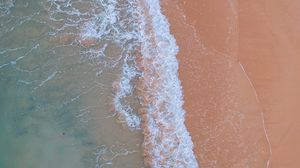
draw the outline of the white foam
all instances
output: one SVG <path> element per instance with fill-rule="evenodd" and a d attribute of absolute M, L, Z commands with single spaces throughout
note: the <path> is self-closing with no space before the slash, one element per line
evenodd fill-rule
<path fill-rule="evenodd" d="M 9 15 L 11 11 L 9 10 L 14 7 L 15 1 L 16 0 L 3 0 L 5 1 L 0 1 L 0 17 L 7 15 Z"/>
<path fill-rule="evenodd" d="M 144 133 L 145 137 L 144 142 L 144 147 L 146 150 L 146 156 L 150 157 L 149 161 L 146 162 L 152 167 L 198 167 L 198 165 L 193 152 L 193 144 L 184 123 L 185 115 L 183 108 L 182 91 L 178 77 L 178 64 L 176 57 L 178 50 L 175 39 L 170 33 L 168 21 L 161 11 L 159 0 L 149 0 L 142 2 L 141 6 L 145 9 L 144 14 L 141 35 L 143 40 L 142 47 L 142 52 L 143 60 L 139 66 L 151 69 L 143 72 L 144 83 L 140 89 L 147 94 L 145 98 L 141 98 L 141 102 L 145 108 L 145 112 L 143 113 L 144 125 L 147 130 L 144 129 Z"/>
<path fill-rule="evenodd" d="M 125 60 L 125 62 L 123 68 L 123 69 L 120 80 L 115 83 L 115 96 L 113 101 L 115 108 L 115 109 L 119 114 L 119 120 L 123 123 L 127 125 L 131 130 L 139 130 L 141 125 L 141 118 L 134 112 L 132 106 L 131 108 L 130 104 L 125 104 L 122 100 L 129 96 L 133 96 L 134 89 L 132 84 L 132 80 L 136 78 L 138 73 L 134 67 L 128 65 Z"/>
<path fill-rule="evenodd" d="M 167 19 L 161 12 L 159 0 L 130 0 L 126 1 L 110 0 L 97 0 L 90 12 L 84 13 L 80 13 L 76 8 L 68 8 L 69 11 L 62 11 L 63 6 L 72 6 L 71 1 L 69 0 L 59 2 L 51 0 L 51 4 L 56 12 L 50 12 L 52 20 L 59 22 L 60 18 L 55 16 L 57 11 L 72 16 L 76 14 L 84 18 L 88 15 L 88 19 L 79 19 L 69 20 L 70 24 L 80 26 L 79 35 L 80 39 L 94 39 L 102 42 L 103 47 L 99 49 L 98 54 L 93 54 L 98 51 L 92 48 L 88 51 L 95 57 L 106 57 L 105 53 L 106 47 L 112 44 L 116 45 L 122 49 L 120 59 L 112 60 L 123 65 L 119 80 L 113 84 L 114 92 L 114 96 L 113 103 L 118 116 L 119 121 L 133 130 L 138 130 L 142 129 L 144 136 L 144 144 L 145 164 L 154 168 L 163 167 L 186 167 L 193 168 L 198 167 L 193 151 L 193 144 L 184 123 L 185 113 L 183 109 L 182 90 L 178 76 L 178 63 L 176 56 L 178 49 L 176 42 L 169 29 L 169 25 Z M 58 31 L 64 30 L 65 25 L 58 29 Z M 103 64 L 98 65 L 111 65 L 105 61 Z M 100 62 L 106 60 L 98 59 Z M 104 68 L 115 68 L 113 66 Z"/>
<path fill-rule="evenodd" d="M 117 16 L 119 15 L 119 11 L 117 10 L 116 9 L 117 1 L 115 0 L 111 0 L 105 3 L 101 0 L 99 0 L 99 1 L 103 7 L 103 11 L 99 14 L 94 17 L 89 21 L 85 23 L 84 27 L 81 34 L 82 38 L 98 38 L 100 39 L 104 37 L 102 36 L 109 34 L 109 33 L 112 29 L 113 25 L 115 24 L 117 20 Z"/>
<path fill-rule="evenodd" d="M 148 0 L 132 3 L 133 7 L 127 11 L 134 13 L 138 19 L 134 18 L 136 26 L 130 33 L 121 32 L 117 38 L 124 37 L 125 41 L 130 41 L 132 46 L 128 45 L 129 50 L 135 49 L 134 46 L 139 45 L 141 48 L 141 62 L 135 60 L 135 64 L 128 64 L 133 59 L 138 59 L 138 55 L 126 55 L 120 80 L 115 83 L 115 95 L 114 102 L 115 108 L 119 115 L 121 122 L 126 123 L 130 129 L 139 129 L 142 127 L 144 135 L 144 141 L 145 165 L 153 167 L 198 167 L 193 151 L 193 144 L 184 123 L 185 115 L 183 108 L 182 91 L 178 77 L 178 64 L 176 57 L 178 50 L 174 37 L 170 33 L 168 22 L 166 18 L 161 12 L 160 5 L 158 0 Z M 124 101 L 125 98 L 133 95 L 135 89 L 139 91 L 139 97 L 141 109 L 137 115 L 130 103 Z M 132 82 L 137 78 L 141 79 L 137 85 Z M 96 33 L 99 37 L 103 37 L 101 33 Z M 114 10 L 109 10 L 110 14 Z"/>

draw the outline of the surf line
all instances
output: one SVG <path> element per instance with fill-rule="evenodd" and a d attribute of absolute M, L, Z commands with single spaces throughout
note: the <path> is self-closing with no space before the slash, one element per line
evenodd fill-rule
<path fill-rule="evenodd" d="M 130 119 L 125 119 L 125 121 L 136 121 L 131 126 L 141 127 L 144 137 L 143 147 L 145 159 L 144 161 L 145 165 L 155 168 L 162 167 L 184 167 L 195 168 L 199 167 L 193 151 L 193 144 L 190 136 L 184 123 L 185 117 L 185 112 L 183 108 L 182 88 L 178 76 L 178 62 L 176 58 L 178 51 L 175 38 L 171 35 L 168 21 L 166 17 L 162 14 L 159 0 L 142 0 L 137 2 L 136 10 L 139 16 L 138 37 L 140 45 L 140 53 L 135 55 L 135 68 L 139 73 L 135 85 L 136 95 L 139 100 L 140 106 L 137 113 L 140 119 L 136 119 L 136 115 Z M 122 92 L 122 88 L 124 93 L 129 92 L 130 89 L 124 90 L 128 87 L 121 86 L 129 82 L 133 77 L 128 80 L 121 80 L 118 85 L 118 92 Z M 123 111 L 119 111 L 121 118 L 128 118 L 132 112 L 128 113 Z M 116 109 L 122 109 L 119 103 Z M 126 65 L 127 70 L 125 72 L 129 72 L 127 63 Z"/>

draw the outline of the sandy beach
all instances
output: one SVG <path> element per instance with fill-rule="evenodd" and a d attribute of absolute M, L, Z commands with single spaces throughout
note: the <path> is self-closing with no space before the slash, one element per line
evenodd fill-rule
<path fill-rule="evenodd" d="M 186 114 L 186 124 L 191 134 L 195 146 L 194 149 L 201 166 L 206 167 L 267 167 L 269 162 L 270 150 L 269 143 L 263 122 L 263 114 L 259 102 L 252 84 L 239 61 L 239 55 L 238 7 L 236 2 L 232 1 L 232 3 L 216 1 L 194 1 L 173 3 L 170 1 L 164 1 L 165 14 L 169 16 L 172 32 L 175 36 L 180 49 L 178 57 L 180 64 L 179 75 L 183 85 Z"/>
<path fill-rule="evenodd" d="M 297 157 L 300 153 L 300 147 L 296 143 L 300 141 L 299 128 L 300 130 L 297 102 L 300 98 L 299 57 L 300 50 L 297 44 L 299 44 L 300 36 L 298 30 L 300 30 L 300 2 L 292 0 L 286 1 L 265 1 L 257 0 L 249 2 L 225 1 L 182 1 L 175 3 L 165 0 L 164 5 L 165 13 L 169 18 L 172 31 L 175 36 L 180 47 L 178 58 L 180 62 L 180 76 L 184 91 L 185 108 L 187 112 L 186 122 L 193 139 L 198 160 L 202 167 L 263 167 L 280 168 L 284 167 L 295 168 L 300 166 Z"/>
<path fill-rule="evenodd" d="M 300 1 L 292 0 L 283 1 L 279 0 L 267 1 L 256 0 L 251 2 L 242 1 L 239 5 L 240 10 L 239 19 L 240 40 L 239 41 L 239 58 L 255 88 L 259 98 L 265 117 L 266 126 L 272 149 L 272 155 L 270 165 L 271 168 L 280 168 L 285 167 L 292 168 L 296 168 L 300 167 L 298 158 L 300 154 L 300 147 L 297 142 L 300 142 L 300 124 L 299 108 L 297 104 L 300 99 L 300 50 L 299 46 L 300 42 Z"/>

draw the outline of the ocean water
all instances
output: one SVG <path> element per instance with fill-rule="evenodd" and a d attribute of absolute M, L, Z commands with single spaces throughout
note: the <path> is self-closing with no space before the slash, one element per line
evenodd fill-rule
<path fill-rule="evenodd" d="M 170 33 L 167 19 L 161 12 L 159 1 L 155 0 L 143 1 L 133 0 L 0 0 L 0 167 L 15 168 L 21 167 L 40 168 L 55 167 L 59 168 L 112 167 L 132 168 L 137 167 L 198 167 L 193 151 L 193 144 L 184 124 L 184 114 L 181 88 L 177 73 L 178 69 L 178 63 L 176 57 L 178 50 L 175 40 Z"/>

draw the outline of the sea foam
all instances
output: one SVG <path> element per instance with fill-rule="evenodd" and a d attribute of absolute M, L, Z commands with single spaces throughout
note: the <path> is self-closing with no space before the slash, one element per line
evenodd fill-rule
<path fill-rule="evenodd" d="M 143 145 L 145 158 L 144 162 L 146 166 L 155 168 L 166 167 L 183 167 L 194 168 L 198 166 L 193 150 L 193 143 L 184 123 L 185 117 L 185 112 L 183 108 L 182 91 L 181 85 L 178 76 L 178 62 L 176 58 L 178 47 L 174 38 L 171 34 L 167 18 L 162 14 L 159 0 L 103 0 L 87 1 L 86 5 L 92 8 L 87 11 L 81 11 L 73 7 L 70 0 L 59 1 L 55 0 L 49 0 L 50 3 L 49 8 L 54 9 L 49 14 L 51 20 L 60 21 L 59 14 L 68 14 L 73 19 L 69 19 L 65 25 L 56 30 L 53 34 L 58 34 L 62 31 L 65 32 L 71 27 L 75 28 L 78 32 L 77 39 L 79 43 L 87 47 L 92 47 L 88 50 L 86 55 L 90 55 L 92 59 L 96 58 L 103 71 L 112 68 L 121 67 L 119 79 L 113 83 L 113 89 L 114 97 L 112 101 L 114 108 L 117 113 L 118 119 L 121 123 L 133 131 L 142 130 L 144 137 Z M 112 45 L 117 46 L 120 50 L 120 55 L 115 57 L 108 57 L 106 49 Z M 78 0 L 73 2 L 82 2 Z M 96 48 L 92 46 L 101 46 Z"/>
<path fill-rule="evenodd" d="M 141 60 L 138 64 L 138 66 L 143 73 L 138 86 L 140 93 L 143 108 L 140 113 L 142 115 L 144 138 L 144 146 L 146 158 L 145 162 L 154 167 L 198 167 L 197 162 L 193 153 L 193 144 L 184 123 L 185 116 L 184 115 L 182 96 L 182 91 L 178 77 L 178 63 L 176 59 L 176 55 L 178 51 L 174 37 L 170 33 L 168 21 L 164 15 L 162 15 L 160 5 L 158 0 L 149 0 L 140 5 L 144 10 L 144 20 L 141 33 L 144 40 L 142 46 L 142 56 Z"/>
<path fill-rule="evenodd" d="M 135 55 L 136 59 L 135 64 L 137 71 L 141 73 L 138 77 L 136 85 L 137 93 L 141 107 L 138 111 L 141 121 L 129 119 L 129 126 L 132 127 L 132 121 L 136 121 L 141 122 L 141 126 L 144 136 L 144 144 L 145 164 L 154 167 L 198 167 L 193 151 L 193 145 L 188 132 L 184 124 L 184 114 L 182 96 L 182 91 L 178 77 L 178 64 L 176 57 L 178 50 L 175 39 L 170 33 L 168 21 L 161 11 L 160 5 L 158 0 L 148 0 L 138 2 L 138 9 L 140 13 L 139 36 L 139 41 L 141 46 L 140 51 L 140 55 Z M 129 116 L 127 111 L 120 111 L 125 117 Z M 126 92 L 131 89 L 120 89 L 121 92 Z M 120 88 L 122 88 L 124 83 L 120 83 Z M 129 113 L 133 113 L 130 108 Z M 128 76 L 125 72 L 123 75 Z"/>

